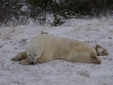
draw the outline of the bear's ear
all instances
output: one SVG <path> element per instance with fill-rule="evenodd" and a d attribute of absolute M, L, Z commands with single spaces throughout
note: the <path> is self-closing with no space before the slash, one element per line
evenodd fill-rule
<path fill-rule="evenodd" d="M 108 54 L 107 50 L 98 44 L 97 44 L 95 48 L 96 52 L 97 52 L 97 56 L 101 56 L 108 55 Z"/>

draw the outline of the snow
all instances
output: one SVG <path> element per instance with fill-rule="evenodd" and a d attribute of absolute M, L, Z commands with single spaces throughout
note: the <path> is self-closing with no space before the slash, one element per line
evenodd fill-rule
<path fill-rule="evenodd" d="M 42 26 L 38 26 L 30 24 L 26 26 L 27 25 L 22 25 L 14 27 L 8 27 L 0 28 L 0 85 L 113 85 L 113 19 L 99 19 L 101 20 L 95 19 L 71 19 L 61 26 L 57 27 Z M 100 56 L 101 61 L 102 59 L 102 64 L 98 65 L 94 64 L 78 63 L 79 62 L 74 63 L 63 60 L 56 60 L 49 62 L 44 63 L 35 65 L 34 66 L 28 65 L 21 65 L 17 62 L 12 62 L 10 59 L 14 57 L 18 52 L 25 50 L 27 44 L 31 39 L 33 37 L 40 34 L 41 32 L 42 31 L 47 32 L 51 34 L 63 37 L 67 37 L 71 38 L 76 39 L 90 43 L 92 45 L 99 44 L 104 47 L 108 49 L 109 55 L 107 56 Z"/>

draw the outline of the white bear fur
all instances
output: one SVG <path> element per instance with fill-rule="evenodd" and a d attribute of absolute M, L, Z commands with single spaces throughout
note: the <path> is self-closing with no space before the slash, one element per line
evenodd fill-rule
<path fill-rule="evenodd" d="M 100 64 L 101 62 L 101 61 L 98 56 L 108 55 L 108 54 L 107 50 L 99 45 L 96 45 L 96 47 L 94 47 L 89 44 L 88 43 L 77 40 L 76 40 L 69 38 L 58 37 L 53 35 L 47 34 L 42 34 L 38 36 L 37 36 L 31 40 L 31 41 L 28 45 L 26 49 L 26 51 L 21 52 L 17 54 L 14 58 L 10 59 L 13 61 L 20 61 L 20 64 L 26 65 L 30 64 L 34 64 L 44 62 L 46 62 L 57 59 L 62 59 L 73 62 L 78 62 L 89 63 L 93 63 Z M 103 49 L 101 53 L 99 49 Z"/>
<path fill-rule="evenodd" d="M 41 35 L 34 37 L 28 45 L 26 49 L 26 51 L 28 59 L 25 60 L 19 63 L 23 64 L 27 64 L 24 62 L 34 62 L 36 65 L 36 63 L 45 62 L 57 59 L 62 59 L 74 62 L 81 62 L 92 63 L 96 63 L 100 64 L 101 62 L 97 56 L 97 53 L 94 47 L 85 42 L 83 42 L 81 41 L 68 38 L 58 37 L 53 35 L 47 34 L 41 34 Z"/>

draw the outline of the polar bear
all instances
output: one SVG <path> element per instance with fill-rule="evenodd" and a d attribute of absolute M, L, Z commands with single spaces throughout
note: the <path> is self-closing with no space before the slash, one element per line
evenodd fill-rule
<path fill-rule="evenodd" d="M 22 52 L 21 52 L 15 57 L 10 60 L 16 61 L 20 61 L 20 64 L 26 65 L 30 64 L 34 65 L 33 64 L 46 62 L 51 61 L 57 59 L 62 59 L 73 62 L 77 62 L 90 63 L 100 64 L 101 62 L 101 61 L 97 55 L 98 48 L 100 49 L 101 47 L 101 46 L 99 47 L 99 46 L 95 48 L 89 44 L 88 43 L 77 40 L 76 40 L 69 38 L 60 37 L 49 34 L 41 34 L 33 38 L 29 44 L 27 46 L 26 51 Z M 101 51 L 101 55 L 104 50 L 102 47 L 103 51 Z"/>

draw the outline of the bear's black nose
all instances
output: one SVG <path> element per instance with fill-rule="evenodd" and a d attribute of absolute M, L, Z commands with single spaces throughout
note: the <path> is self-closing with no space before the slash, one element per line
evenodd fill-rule
<path fill-rule="evenodd" d="M 31 66 L 32 65 L 36 64 L 34 62 L 30 62 Z"/>

